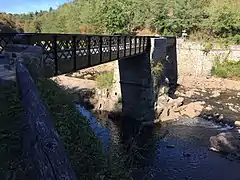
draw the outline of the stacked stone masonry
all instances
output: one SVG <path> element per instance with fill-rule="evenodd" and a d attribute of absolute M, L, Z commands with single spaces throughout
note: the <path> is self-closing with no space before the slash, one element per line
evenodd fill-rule
<path fill-rule="evenodd" d="M 188 42 L 181 40 L 183 39 L 178 39 L 177 42 L 177 51 L 178 67 L 178 71 L 179 75 L 183 75 L 200 76 L 210 76 L 213 65 L 214 60 L 218 59 L 219 60 L 223 60 L 224 58 L 228 58 L 229 60 L 238 61 L 240 60 L 240 46 L 231 46 L 230 48 L 226 49 L 219 48 L 214 46 L 213 47 L 209 52 L 204 52 L 204 49 L 203 44 L 196 42 Z"/>

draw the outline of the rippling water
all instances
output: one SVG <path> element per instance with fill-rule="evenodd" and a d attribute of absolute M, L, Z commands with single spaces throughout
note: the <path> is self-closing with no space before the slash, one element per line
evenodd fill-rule
<path fill-rule="evenodd" d="M 148 151 L 147 158 L 142 161 L 139 169 L 135 171 L 134 176 L 136 180 L 147 180 L 151 179 L 158 180 L 240 180 L 240 163 L 237 161 L 231 161 L 227 159 L 219 154 L 209 151 L 209 137 L 232 128 L 229 126 L 222 126 L 199 118 L 193 119 L 181 119 L 175 123 L 161 126 L 159 125 L 146 127 L 142 131 L 137 140 L 140 144 L 145 142 L 146 139 L 154 137 L 161 137 L 165 134 L 164 138 L 160 138 L 154 143 L 154 148 Z M 114 141 L 120 145 L 122 143 L 133 136 L 136 130 L 139 125 L 126 120 L 123 122 L 112 122 L 106 118 L 98 121 L 93 115 L 80 106 L 77 106 L 81 113 L 87 117 L 93 130 L 103 143 L 106 149 L 110 144 L 110 140 Z"/>

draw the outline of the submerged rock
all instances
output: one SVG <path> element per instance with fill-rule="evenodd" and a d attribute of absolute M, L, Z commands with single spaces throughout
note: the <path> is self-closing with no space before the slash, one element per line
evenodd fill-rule
<path fill-rule="evenodd" d="M 218 90 L 214 90 L 212 93 L 211 97 L 216 97 L 220 96 L 220 93 L 222 93 Z"/>
<path fill-rule="evenodd" d="M 209 105 L 205 108 L 207 111 L 210 111 L 214 108 L 210 105 Z"/>
<path fill-rule="evenodd" d="M 240 134 L 238 131 L 234 130 L 231 131 L 227 132 L 225 132 L 221 133 L 216 136 L 214 136 L 210 137 L 210 146 L 211 144 L 210 150 L 211 150 L 223 153 L 228 154 L 230 153 L 235 155 L 239 155 L 240 151 Z"/>

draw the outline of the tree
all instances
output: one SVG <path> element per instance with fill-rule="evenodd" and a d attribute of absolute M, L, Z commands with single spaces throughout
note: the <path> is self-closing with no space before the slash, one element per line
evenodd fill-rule
<path fill-rule="evenodd" d="M 79 33 L 83 31 L 86 33 L 105 33 L 109 34 L 120 33 L 131 33 L 139 29 L 147 29 L 163 35 L 181 35 L 182 30 L 187 30 L 188 35 L 189 34 L 199 33 L 201 38 L 204 35 L 209 37 L 226 38 L 234 39 L 235 42 L 239 42 L 240 22 L 240 0 L 150 0 L 79 0 L 75 0 L 69 3 L 66 3 L 60 6 L 55 10 L 50 6 L 49 11 L 42 11 L 34 13 L 22 14 L 12 14 L 0 13 L 0 22 L 7 25 L 12 28 L 23 28 L 25 32 L 70 33 Z"/>
<path fill-rule="evenodd" d="M 24 32 L 30 32 L 30 23 L 32 23 L 28 20 L 25 20 L 24 27 Z"/>
<path fill-rule="evenodd" d="M 103 31 L 111 34 L 118 33 L 129 33 L 131 30 L 131 26 L 130 28 L 132 14 L 131 9 L 131 1 L 129 0 L 99 0 L 97 4 L 96 5 L 97 7 L 96 12 L 96 16 L 93 22 L 95 26 L 99 26 L 102 30 Z"/>
<path fill-rule="evenodd" d="M 41 25 L 40 20 L 39 22 L 36 18 L 35 20 L 31 21 L 29 25 L 29 32 L 36 33 L 40 33 L 41 31 Z"/>

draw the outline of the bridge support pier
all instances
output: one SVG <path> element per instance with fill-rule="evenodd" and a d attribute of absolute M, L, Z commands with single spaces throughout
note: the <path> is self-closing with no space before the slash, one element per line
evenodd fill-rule
<path fill-rule="evenodd" d="M 143 53 L 145 54 L 138 55 L 133 57 L 122 59 L 118 62 L 119 66 L 120 78 L 121 93 L 122 99 L 122 112 L 124 116 L 130 117 L 136 119 L 140 121 L 154 121 L 154 110 L 153 93 L 151 73 L 151 67 L 149 57 L 149 53 Z"/>
<path fill-rule="evenodd" d="M 173 66 L 176 61 L 176 57 L 174 54 L 174 45 L 176 49 L 174 42 L 174 38 L 151 38 L 151 50 L 145 53 L 131 57 L 123 58 L 116 62 L 115 66 L 114 75 L 113 92 L 116 98 L 122 98 L 122 110 L 123 116 L 129 117 L 138 120 L 142 122 L 153 123 L 157 121 L 155 117 L 155 107 L 157 98 L 159 93 L 159 88 L 163 83 L 166 77 L 169 79 L 169 85 L 176 84 L 176 74 L 177 72 Z M 156 62 L 160 62 L 162 65 L 162 69 L 156 75 L 154 64 L 155 66 Z"/>

